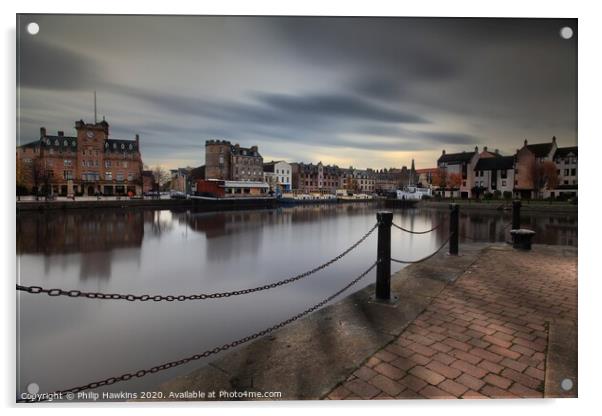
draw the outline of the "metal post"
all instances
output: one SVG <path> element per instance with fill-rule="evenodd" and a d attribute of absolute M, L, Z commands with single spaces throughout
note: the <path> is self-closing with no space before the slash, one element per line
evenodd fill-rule
<path fill-rule="evenodd" d="M 449 255 L 458 255 L 459 227 L 459 205 L 454 203 L 449 205 L 450 209 L 450 213 L 449 234 L 450 238 L 449 243 Z"/>
<path fill-rule="evenodd" d="M 520 219 L 521 201 L 519 200 L 514 200 L 512 204 L 512 229 L 520 229 Z"/>
<path fill-rule="evenodd" d="M 377 257 L 378 262 L 377 265 L 376 280 L 375 299 L 382 301 L 391 301 L 390 279 L 391 271 L 391 227 L 393 216 L 393 212 L 383 211 L 377 212 L 378 230 Z"/>

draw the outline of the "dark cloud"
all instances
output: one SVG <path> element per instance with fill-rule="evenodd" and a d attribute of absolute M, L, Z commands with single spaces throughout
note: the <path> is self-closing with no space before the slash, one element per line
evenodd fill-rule
<path fill-rule="evenodd" d="M 423 151 L 426 164 L 432 164 L 443 147 L 450 152 L 493 143 L 503 151 L 512 152 L 524 139 L 557 136 L 562 146 L 576 143 L 577 37 L 567 41 L 559 37 L 560 27 L 570 25 L 577 34 L 577 19 L 521 19 L 264 17 L 72 16 L 48 15 L 27 17 L 42 22 L 40 36 L 19 36 L 19 73 L 21 89 L 21 134 L 35 137 L 40 124 L 64 130 L 89 110 L 81 105 L 93 89 L 98 89 L 114 135 L 142 134 L 146 157 L 167 161 L 188 153 L 202 164 L 204 139 L 218 137 L 245 144 L 258 144 L 263 152 L 298 160 L 312 160 L 312 148 L 341 158 L 355 150 L 385 157 L 392 151 Z"/>
<path fill-rule="evenodd" d="M 93 89 L 101 83 L 103 71 L 102 64 L 79 53 L 49 43 L 36 36 L 20 36 L 17 58 L 18 62 L 18 73 L 20 86 L 43 89 L 60 90 L 74 90 Z"/>

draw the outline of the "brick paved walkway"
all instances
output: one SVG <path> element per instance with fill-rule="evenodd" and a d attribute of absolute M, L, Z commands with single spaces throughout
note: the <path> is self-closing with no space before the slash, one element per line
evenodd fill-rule
<path fill-rule="evenodd" d="M 530 252 L 494 249 L 487 249 L 472 267 L 454 283 L 447 286 L 417 319 L 394 341 L 372 356 L 344 382 L 328 394 L 327 399 L 452 398 L 471 398 L 542 397 L 549 321 L 557 318 L 577 320 L 577 260 L 575 255 L 563 256 L 562 250 L 539 247 Z"/>

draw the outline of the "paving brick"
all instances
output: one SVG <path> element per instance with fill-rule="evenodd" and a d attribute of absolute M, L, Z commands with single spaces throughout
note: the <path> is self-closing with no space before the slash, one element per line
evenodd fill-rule
<path fill-rule="evenodd" d="M 507 357 L 516 360 L 520 357 L 520 353 L 517 352 L 510 349 L 500 347 L 496 345 L 492 345 L 486 349 L 491 352 L 500 356 Z"/>
<path fill-rule="evenodd" d="M 414 391 L 419 391 L 427 385 L 427 383 L 421 379 L 410 374 L 408 374 L 400 380 L 399 379 L 400 384 L 401 384 Z"/>
<path fill-rule="evenodd" d="M 509 391 L 508 390 L 504 390 L 494 386 L 488 385 L 487 385 L 481 389 L 480 392 L 485 395 L 492 398 L 516 398 L 519 397 Z"/>
<path fill-rule="evenodd" d="M 528 367 L 524 373 L 529 376 L 538 380 L 543 381 L 545 377 L 545 375 L 544 371 L 532 367 Z"/>
<path fill-rule="evenodd" d="M 478 356 L 462 351 L 458 350 L 454 350 L 449 353 L 449 354 L 458 359 L 460 359 L 468 362 L 474 365 L 475 365 L 481 361 L 482 361 L 482 358 Z"/>
<path fill-rule="evenodd" d="M 473 338 L 467 342 L 469 343 L 467 344 L 473 345 L 471 346 L 482 348 L 484 349 L 491 345 L 490 343 L 477 338 Z"/>
<path fill-rule="evenodd" d="M 504 368 L 503 366 L 496 364 L 486 360 L 482 360 L 478 365 L 478 367 L 482 368 L 487 371 L 492 373 L 499 374 Z"/>
<path fill-rule="evenodd" d="M 444 364 L 449 365 L 457 359 L 447 354 L 441 353 L 437 353 L 439 354 L 435 354 L 432 358 Z"/>
<path fill-rule="evenodd" d="M 395 367 L 388 363 L 382 363 L 374 367 L 374 370 L 379 373 L 394 380 L 398 380 L 405 375 L 405 372 L 396 367 Z"/>
<path fill-rule="evenodd" d="M 497 331 L 496 330 L 492 328 L 486 327 L 479 325 L 473 324 L 469 326 L 469 328 L 484 334 L 487 335 L 491 335 L 495 333 Z"/>
<path fill-rule="evenodd" d="M 526 364 L 513 360 L 509 358 L 505 358 L 499 363 L 502 365 L 506 367 L 508 367 L 519 372 L 523 372 L 528 366 Z"/>
<path fill-rule="evenodd" d="M 365 381 L 369 380 L 376 375 L 377 375 L 376 371 L 366 366 L 362 366 L 353 373 L 355 376 Z"/>
<path fill-rule="evenodd" d="M 438 384 L 446 378 L 440 374 L 433 371 L 423 366 L 416 366 L 409 371 L 409 373 L 425 381 L 430 384 L 434 385 Z"/>
<path fill-rule="evenodd" d="M 451 338 L 447 338 L 442 342 L 444 343 L 452 348 L 467 352 L 473 347 L 469 344 Z"/>
<path fill-rule="evenodd" d="M 473 390 L 477 391 L 481 389 L 485 384 L 485 382 L 477 378 L 465 373 L 462 374 L 462 375 L 458 377 L 455 381 L 460 383 Z"/>
<path fill-rule="evenodd" d="M 360 379 L 356 379 L 351 381 L 343 383 L 343 387 L 350 391 L 359 397 L 363 399 L 370 399 L 374 397 L 381 391 L 370 384 Z"/>
<path fill-rule="evenodd" d="M 535 351 L 531 349 L 518 344 L 513 344 L 510 348 L 510 350 L 529 357 L 534 355 Z"/>
<path fill-rule="evenodd" d="M 375 376 L 375 377 L 371 379 L 369 383 L 386 393 L 386 394 L 391 396 L 395 396 L 402 392 L 406 387 L 389 378 L 379 374 Z"/>
<path fill-rule="evenodd" d="M 509 368 L 507 368 L 502 371 L 501 375 L 508 379 L 515 381 L 529 388 L 533 389 L 538 390 L 541 384 L 541 381 L 522 373 L 516 371 Z"/>
<path fill-rule="evenodd" d="M 451 367 L 456 368 L 472 376 L 480 379 L 480 378 L 484 377 L 487 372 L 486 371 L 471 364 L 465 361 L 461 360 L 457 360 L 451 364 Z"/>
<path fill-rule="evenodd" d="M 423 396 L 420 395 L 416 392 L 408 388 L 406 388 L 406 389 L 396 396 L 396 398 L 401 399 L 423 399 Z"/>
<path fill-rule="evenodd" d="M 543 397 L 543 393 L 540 392 L 529 388 L 515 382 L 510 388 L 509 391 L 514 394 L 520 397 L 527 398 L 539 398 Z"/>
<path fill-rule="evenodd" d="M 399 356 L 397 356 L 397 355 L 385 350 L 379 350 L 374 356 L 382 361 L 387 362 L 391 361 Z"/>
<path fill-rule="evenodd" d="M 340 400 L 344 399 L 350 395 L 351 395 L 351 391 L 341 385 L 336 388 L 332 391 L 331 391 L 327 397 L 332 400 Z"/>
<path fill-rule="evenodd" d="M 400 357 L 395 360 L 391 361 L 389 364 L 400 369 L 404 371 L 406 371 L 418 364 L 416 362 L 410 359 L 402 357 Z"/>
<path fill-rule="evenodd" d="M 503 357 L 488 350 L 486 350 L 479 348 L 474 348 L 468 352 L 472 355 L 473 355 L 477 356 L 489 361 L 496 363 L 500 362 L 503 358 Z"/>
<path fill-rule="evenodd" d="M 495 374 L 488 374 L 482 379 L 486 382 L 502 389 L 507 389 L 512 384 L 512 380 L 510 380 Z"/>
<path fill-rule="evenodd" d="M 438 352 L 437 351 L 427 346 L 421 344 L 415 343 L 416 344 L 409 345 L 408 348 L 417 353 L 421 354 L 425 356 L 430 357 L 436 354 Z"/>
<path fill-rule="evenodd" d="M 503 348 L 509 348 L 512 346 L 512 342 L 499 338 L 498 338 L 493 335 L 487 335 L 482 338 L 483 340 L 492 344 L 497 345 Z"/>
<path fill-rule="evenodd" d="M 460 375 L 461 371 L 455 368 L 450 367 L 436 360 L 434 360 L 426 365 L 427 368 L 436 372 L 437 373 L 442 375 L 447 378 L 454 379 Z"/>
<path fill-rule="evenodd" d="M 446 353 L 447 352 L 451 351 L 453 348 L 441 342 L 437 342 L 433 344 L 430 347 L 440 352 Z"/>
<path fill-rule="evenodd" d="M 418 365 L 425 365 L 432 360 L 431 359 L 431 358 L 423 356 L 423 355 L 416 353 L 409 358 Z"/>
<path fill-rule="evenodd" d="M 461 399 L 488 399 L 488 397 L 477 392 L 472 390 L 470 390 L 468 391 L 462 395 Z"/>
<path fill-rule="evenodd" d="M 377 358 L 373 356 L 369 358 L 365 364 L 366 366 L 371 368 L 380 363 L 382 361 Z"/>
<path fill-rule="evenodd" d="M 451 394 L 456 397 L 462 396 L 468 389 L 467 387 L 462 384 L 456 382 L 452 380 L 447 379 L 440 383 L 437 387 Z"/>
<path fill-rule="evenodd" d="M 434 386 L 430 385 L 419 391 L 419 394 L 426 398 L 433 399 L 452 399 L 456 397 Z"/>

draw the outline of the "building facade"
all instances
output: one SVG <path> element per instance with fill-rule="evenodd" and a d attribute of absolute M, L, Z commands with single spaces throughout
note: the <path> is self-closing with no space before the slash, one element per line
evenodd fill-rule
<path fill-rule="evenodd" d="M 139 136 L 135 135 L 135 140 L 109 139 L 109 125 L 105 120 L 97 123 L 86 123 L 82 120 L 75 122 L 76 136 L 66 136 L 61 130 L 55 135 L 48 135 L 44 126 L 40 130 L 40 139 L 17 147 L 17 181 L 27 191 L 35 194 L 68 196 L 73 195 L 138 195 L 142 193 L 142 163 L 140 149 Z"/>
<path fill-rule="evenodd" d="M 329 193 L 334 194 L 340 185 L 341 169 L 335 165 L 323 165 L 321 161 L 317 164 L 295 163 L 291 163 L 292 181 L 292 190 L 302 193 Z"/>
<path fill-rule="evenodd" d="M 263 159 L 259 152 L 257 146 L 253 146 L 249 148 L 242 147 L 238 144 L 232 145 L 231 142 L 223 140 L 207 140 L 205 144 L 205 175 L 207 179 L 235 180 L 236 181 L 263 181 Z"/>
<path fill-rule="evenodd" d="M 263 164 L 264 180 L 266 182 L 270 185 L 270 189 L 275 192 L 290 192 L 292 189 L 292 165 L 284 161 L 271 161 Z"/>
<path fill-rule="evenodd" d="M 522 148 L 517 150 L 515 161 L 515 179 L 514 188 L 515 196 L 528 199 L 538 197 L 540 191 L 544 186 L 540 182 L 541 174 L 537 172 L 545 162 L 552 162 L 557 149 L 556 137 L 553 137 L 551 142 L 534 144 L 528 144 L 528 140 L 524 140 L 524 144 Z"/>
<path fill-rule="evenodd" d="M 475 188 L 479 188 L 478 194 L 486 192 L 494 193 L 498 190 L 502 195 L 506 192 L 513 193 L 514 183 L 514 170 L 515 156 L 499 156 L 495 157 L 487 157 L 479 159 L 475 167 Z"/>

